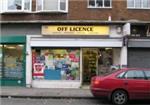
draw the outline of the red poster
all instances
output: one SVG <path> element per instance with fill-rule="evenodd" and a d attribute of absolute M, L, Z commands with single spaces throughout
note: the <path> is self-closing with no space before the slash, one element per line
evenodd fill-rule
<path fill-rule="evenodd" d="M 43 78 L 44 76 L 44 64 L 42 63 L 34 63 L 33 76 L 37 78 L 40 77 L 38 78 Z"/>

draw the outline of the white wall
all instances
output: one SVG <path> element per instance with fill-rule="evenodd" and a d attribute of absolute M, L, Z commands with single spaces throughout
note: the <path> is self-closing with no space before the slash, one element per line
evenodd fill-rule
<path fill-rule="evenodd" d="M 26 43 L 26 87 L 31 87 L 32 81 L 32 56 L 31 49 L 30 40 L 30 36 L 27 36 Z"/>
<path fill-rule="evenodd" d="M 115 25 L 111 25 L 110 28 L 110 37 L 122 37 L 122 28 L 121 31 L 120 29 L 121 33 L 116 32 L 120 30 L 117 28 L 122 26 Z"/>
<path fill-rule="evenodd" d="M 121 61 L 120 60 L 121 63 L 122 68 L 123 67 L 127 67 L 127 47 L 125 46 L 124 45 L 121 49 L 121 59 L 120 57 Z"/>
<path fill-rule="evenodd" d="M 113 65 L 120 65 L 120 60 L 121 48 L 113 48 Z"/>

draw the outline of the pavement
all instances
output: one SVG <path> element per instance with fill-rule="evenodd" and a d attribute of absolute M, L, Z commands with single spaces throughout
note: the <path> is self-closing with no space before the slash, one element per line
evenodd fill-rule
<path fill-rule="evenodd" d="M 80 88 L 76 89 L 68 88 L 70 89 L 66 88 L 68 89 L 62 88 L 35 88 L 19 87 L 9 87 L 3 86 L 1 87 L 0 88 L 0 97 L 6 97 L 10 98 L 8 97 L 23 98 L 77 98 L 81 99 L 81 98 L 85 99 L 89 99 L 94 98 L 91 93 L 89 88 Z"/>

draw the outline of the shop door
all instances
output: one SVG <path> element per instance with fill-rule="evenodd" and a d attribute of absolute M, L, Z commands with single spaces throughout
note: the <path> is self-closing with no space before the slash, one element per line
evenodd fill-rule
<path fill-rule="evenodd" d="M 3 44 L 1 48 L 2 48 L 1 55 L 2 55 L 1 58 L 2 65 L 1 66 L 1 73 L 2 85 L 11 86 L 21 86 L 23 85 L 25 81 L 25 77 L 24 72 L 25 74 L 24 70 L 25 72 L 24 65 L 24 45 L 20 44 Z"/>
<path fill-rule="evenodd" d="M 97 74 L 98 64 L 98 57 L 97 59 L 98 55 L 98 49 L 96 48 L 84 48 L 83 51 L 83 83 L 86 84 L 87 83 L 88 84 L 90 82 L 91 78 Z"/>
<path fill-rule="evenodd" d="M 112 49 L 113 48 L 84 48 L 83 51 L 83 83 L 89 83 L 92 77 L 96 75 L 103 75 L 112 71 L 111 69 L 112 63 L 113 65 Z"/>

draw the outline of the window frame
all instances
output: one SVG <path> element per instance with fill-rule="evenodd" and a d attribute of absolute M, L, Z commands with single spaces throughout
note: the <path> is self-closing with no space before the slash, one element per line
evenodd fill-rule
<path fill-rule="evenodd" d="M 37 14 L 39 12 L 49 13 L 50 12 L 59 12 L 68 13 L 68 2 L 69 4 L 68 0 L 66 0 L 66 10 L 60 10 L 60 4 L 61 2 L 60 1 L 62 0 L 58 0 L 58 5 L 57 10 L 46 10 L 42 9 L 44 8 L 43 4 L 44 6 L 44 0 L 40 0 L 42 1 L 41 8 L 41 10 L 38 10 L 37 6 L 38 6 L 37 2 L 38 4 L 37 0 L 36 1 L 36 10 Z"/>
<path fill-rule="evenodd" d="M 133 7 L 129 7 L 128 4 L 129 0 L 127 0 L 127 9 L 150 9 L 150 7 L 144 7 L 144 3 L 143 0 L 141 0 L 142 4 L 141 2 L 141 7 L 137 7 L 135 6 L 136 2 L 136 0 L 134 0 L 134 2 Z"/>
<path fill-rule="evenodd" d="M 22 2 L 21 6 L 22 6 L 21 10 L 16 10 L 18 9 L 14 10 L 10 10 L 8 9 L 8 5 L 9 1 L 7 0 L 3 0 L 1 5 L 2 5 L 0 12 L 1 13 L 30 13 L 32 10 L 32 0 L 29 0 L 30 4 L 29 5 L 29 10 L 25 10 L 24 6 L 25 8 L 25 1 L 27 0 L 21 0 Z M 4 4 L 6 5 L 3 5 Z"/>
<path fill-rule="evenodd" d="M 125 79 L 124 75 L 125 75 L 127 71 L 124 71 L 116 75 L 116 78 L 121 79 Z"/>
<path fill-rule="evenodd" d="M 96 1 L 98 0 L 94 0 L 95 2 L 95 6 L 90 6 L 89 3 L 90 0 L 88 0 L 87 7 L 88 8 L 98 8 L 107 9 L 111 9 L 112 7 L 112 0 L 110 0 L 110 7 L 106 7 L 104 4 L 104 1 L 106 0 L 102 0 L 103 5 L 102 3 L 103 6 L 101 7 L 96 6 Z"/>

